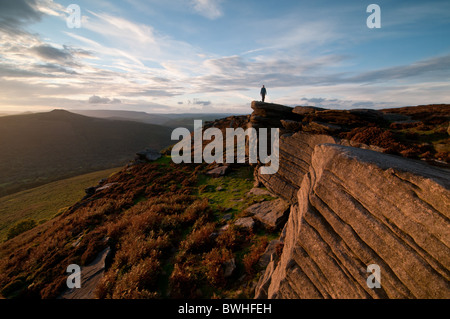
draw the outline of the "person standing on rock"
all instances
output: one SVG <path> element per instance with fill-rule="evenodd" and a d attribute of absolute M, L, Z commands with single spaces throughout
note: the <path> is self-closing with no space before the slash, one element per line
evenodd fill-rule
<path fill-rule="evenodd" d="M 264 85 L 263 85 L 261 89 L 261 92 L 260 93 L 262 97 L 262 102 L 265 102 L 265 96 L 267 95 L 267 91 Z"/>

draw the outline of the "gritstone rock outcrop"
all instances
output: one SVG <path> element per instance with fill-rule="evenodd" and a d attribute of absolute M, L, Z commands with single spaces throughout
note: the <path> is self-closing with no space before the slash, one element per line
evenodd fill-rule
<path fill-rule="evenodd" d="M 295 185 L 299 188 L 281 239 L 285 244 L 279 260 L 272 258 L 256 289 L 256 298 L 449 298 L 450 238 L 450 173 L 446 170 L 435 168 L 419 162 L 368 150 L 338 145 L 317 143 L 313 151 L 310 144 L 305 145 L 306 153 L 311 154 L 310 160 L 298 162 L 298 179 L 291 178 L 288 184 Z M 367 266 L 371 264 L 377 264 L 381 271 L 381 288 L 370 289 L 366 282 L 368 277 Z"/>
<path fill-rule="evenodd" d="M 350 128 L 356 123 L 378 123 L 389 120 L 381 111 L 365 110 L 341 111 L 299 106 L 290 111 L 296 115 L 291 116 L 288 109 L 253 102 L 252 107 L 258 116 L 252 116 L 250 126 L 258 128 L 267 123 L 280 127 L 280 169 L 275 175 L 261 175 L 255 168 L 255 180 L 291 204 L 289 218 L 283 230 L 279 241 L 283 248 L 280 256 L 273 251 L 266 252 L 265 258 L 267 266 L 256 287 L 254 298 L 450 298 L 450 174 L 449 170 L 428 165 L 420 161 L 384 154 L 381 147 L 362 144 L 331 136 L 339 130 L 339 126 Z M 378 264 L 381 274 L 381 288 L 368 288 L 367 279 L 371 274 L 367 272 L 368 265 Z M 322 123 L 320 131 L 313 125 L 314 121 Z M 263 120 L 264 112 L 270 115 L 271 119 Z M 334 130 L 327 129 L 330 124 Z"/>
<path fill-rule="evenodd" d="M 299 132 L 291 136 L 286 134 L 280 138 L 280 150 L 279 169 L 277 173 L 272 175 L 268 175 L 256 174 L 255 178 L 271 191 L 282 198 L 291 203 L 296 203 L 298 199 L 296 195 L 304 176 L 309 170 L 311 163 L 311 157 L 315 146 L 320 144 L 329 143 L 339 143 L 338 139 L 331 136 L 323 135 L 316 135 Z"/>

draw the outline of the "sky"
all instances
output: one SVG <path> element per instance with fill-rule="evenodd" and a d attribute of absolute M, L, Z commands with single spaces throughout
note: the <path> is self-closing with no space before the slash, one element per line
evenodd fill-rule
<path fill-rule="evenodd" d="M 450 1 L 358 0 L 316 0 L 312 1 L 294 0 L 120 0 L 0 0 L 0 113 L 45 111 L 57 108 L 90 110 L 101 109 L 143 111 L 151 113 L 251 113 L 250 102 L 259 99 L 260 86 L 265 85 L 268 92 L 266 101 L 290 106 L 305 105 L 319 106 L 333 109 L 382 108 L 429 104 L 450 103 Z M 380 7 L 381 28 L 369 28 L 367 7 L 373 3 Z M 66 23 L 70 15 L 68 8 L 73 3 L 80 8 L 80 28 Z"/>

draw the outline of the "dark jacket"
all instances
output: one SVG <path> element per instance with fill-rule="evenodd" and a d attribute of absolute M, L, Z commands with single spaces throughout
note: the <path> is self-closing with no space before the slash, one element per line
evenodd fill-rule
<path fill-rule="evenodd" d="M 261 88 L 261 93 L 259 94 L 263 95 L 266 95 L 267 93 L 266 88 L 262 87 L 264 88 Z"/>

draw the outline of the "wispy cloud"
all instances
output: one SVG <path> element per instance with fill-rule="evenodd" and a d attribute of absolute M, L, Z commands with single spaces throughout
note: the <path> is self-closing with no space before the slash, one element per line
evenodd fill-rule
<path fill-rule="evenodd" d="M 417 61 L 409 65 L 404 65 L 381 69 L 362 73 L 343 80 L 345 81 L 361 83 L 368 82 L 383 82 L 391 80 L 413 78 L 422 77 L 422 79 L 430 74 L 435 81 L 444 80 L 448 80 L 450 77 L 450 55 L 444 55 L 446 56 L 435 57 Z"/>
<path fill-rule="evenodd" d="M 83 25 L 83 27 L 109 38 L 109 40 L 114 41 L 118 39 L 125 45 L 153 44 L 156 42 L 153 28 L 148 25 L 134 23 L 126 19 L 109 14 L 102 13 L 98 13 L 88 10 L 90 14 L 98 19 L 89 19 Z"/>
<path fill-rule="evenodd" d="M 216 19 L 222 16 L 223 12 L 220 3 L 221 5 L 222 0 L 190 0 L 192 1 L 192 5 L 195 11 L 201 15 L 209 19 Z"/>

